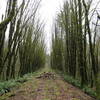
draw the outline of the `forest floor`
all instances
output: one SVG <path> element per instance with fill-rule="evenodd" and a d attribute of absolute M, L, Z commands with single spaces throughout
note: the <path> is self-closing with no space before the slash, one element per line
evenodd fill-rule
<path fill-rule="evenodd" d="M 63 78 L 62 78 L 57 74 L 56 74 L 50 70 L 46 69 L 43 69 L 43 70 L 35 75 L 34 75 L 26 82 L 15 88 L 11 91 L 11 93 L 6 94 L 1 97 L 3 98 L 3 96 L 7 96 L 7 98 L 6 99 L 0 99 L 1 100 L 95 100 L 95 99 L 89 96 L 83 92 L 79 89 L 64 81 Z M 8 95 L 9 94 L 11 95 Z"/>

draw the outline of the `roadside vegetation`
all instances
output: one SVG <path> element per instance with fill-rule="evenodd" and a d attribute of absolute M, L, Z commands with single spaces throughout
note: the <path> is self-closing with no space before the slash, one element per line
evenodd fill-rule
<path fill-rule="evenodd" d="M 63 7 L 57 15 L 55 20 L 55 24 L 53 25 L 52 42 L 51 50 L 50 54 L 46 54 L 46 47 L 44 31 L 44 24 L 41 20 L 38 15 L 39 7 L 42 0 L 22 0 L 19 4 L 19 0 L 7 0 L 6 10 L 2 17 L 0 21 L 0 97 L 7 93 L 9 96 L 14 96 L 13 94 L 9 94 L 14 89 L 23 85 L 28 88 L 29 85 L 33 86 L 37 88 L 37 83 L 34 84 L 36 81 L 40 87 L 42 81 L 43 89 L 39 91 L 42 93 L 46 88 L 50 88 L 49 86 L 52 86 L 53 94 L 56 91 L 55 97 L 52 99 L 56 100 L 57 94 L 60 99 L 61 97 L 60 93 L 62 90 L 62 95 L 65 95 L 66 98 L 73 98 L 73 100 L 80 100 L 76 99 L 76 95 L 79 98 L 83 98 L 83 95 L 85 95 L 87 99 L 91 100 L 91 96 L 97 99 L 100 100 L 100 37 L 98 33 L 100 32 L 100 24 L 99 26 L 100 16 L 97 9 L 100 1 L 96 4 L 95 8 L 91 9 L 93 0 L 66 0 Z M 40 69 L 45 69 L 45 66 L 48 67 L 51 72 L 47 74 L 46 69 L 40 79 L 47 79 L 46 81 L 42 80 L 43 81 L 34 79 L 38 70 L 41 73 Z M 53 79 L 54 74 L 52 74 L 52 70 L 57 72 L 63 77 L 61 80 L 57 79 Z M 79 88 L 83 91 L 79 97 L 74 93 L 76 88 L 78 93 L 81 91 L 77 89 Z M 69 91 L 67 95 L 67 89 L 72 91 L 71 93 L 75 98 L 71 97 Z M 94 16 L 96 13 L 95 24 L 93 21 Z M 70 87 L 69 89 L 64 85 L 66 84 Z M 63 85 L 67 88 L 64 91 L 64 87 L 60 85 Z M 1 100 L 6 100 L 5 96 Z M 47 83 L 48 87 L 43 85 Z M 91 95 L 89 97 L 84 93 Z M 28 91 L 32 89 L 26 89 L 28 93 Z M 56 83 L 52 82 L 55 80 Z M 52 83 L 50 85 L 49 81 Z M 75 88 L 74 86 L 79 87 Z M 35 92 L 37 93 L 38 89 Z M 35 95 L 39 96 L 38 94 Z"/>
<path fill-rule="evenodd" d="M 0 80 L 2 81 L 11 79 L 15 79 L 17 77 L 22 76 L 25 74 L 33 72 L 42 67 L 45 65 L 45 51 L 44 36 L 43 31 L 44 33 L 44 26 L 42 22 L 41 23 L 37 17 L 36 19 L 38 10 L 40 4 L 40 0 L 34 1 L 36 0 L 22 0 L 22 1 L 19 6 L 19 0 L 7 0 L 6 10 L 4 15 L 2 15 L 2 20 L 0 23 Z M 30 11 L 29 8 L 29 7 L 31 7 Z"/>
<path fill-rule="evenodd" d="M 56 70 L 60 71 L 62 72 L 65 79 L 66 80 L 74 85 L 79 87 L 83 89 L 84 91 L 90 93 L 88 94 L 92 94 L 99 99 L 100 99 L 99 94 L 100 96 L 100 84 L 99 80 L 100 66 L 100 49 L 99 51 L 100 46 L 100 42 L 97 30 L 99 29 L 99 21 L 100 21 L 97 8 L 99 4 L 99 1 L 95 8 L 91 11 L 91 7 L 93 0 L 87 0 L 89 1 L 81 0 L 71 0 L 69 1 L 65 1 L 64 5 L 60 12 L 58 14 L 55 23 L 54 27 L 55 26 L 52 36 L 52 42 L 51 61 L 51 67 Z M 94 14 L 96 14 L 95 21 L 96 23 L 94 24 L 92 19 L 93 19 Z"/>

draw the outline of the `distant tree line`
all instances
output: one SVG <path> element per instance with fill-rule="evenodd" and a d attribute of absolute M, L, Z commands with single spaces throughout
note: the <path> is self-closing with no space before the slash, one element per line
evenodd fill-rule
<path fill-rule="evenodd" d="M 92 2 L 94 0 L 87 0 L 89 1 L 81 0 L 70 0 L 65 2 L 63 8 L 58 15 L 56 19 L 54 32 L 52 36 L 52 42 L 51 61 L 51 66 L 52 68 L 63 72 L 64 74 L 69 75 L 76 79 L 80 80 L 82 88 L 85 85 L 92 87 L 97 87 L 97 91 L 100 90 L 99 84 L 100 86 L 100 79 L 98 82 L 98 80 L 100 77 L 100 61 L 99 40 L 96 40 L 97 34 L 96 30 L 97 30 L 98 18 L 97 16 L 97 20 L 96 24 L 94 27 L 90 27 L 92 26 L 91 24 L 94 12 L 96 11 L 96 8 L 98 4 L 96 5 L 95 9 L 92 10 L 92 15 L 90 15 L 90 11 Z M 97 93 L 100 94 L 100 91 Z"/>
<path fill-rule="evenodd" d="M 2 22 L 0 22 L 0 79 L 3 80 L 9 80 L 9 79 L 24 75 L 24 74 L 35 71 L 41 67 L 44 66 L 45 62 L 45 48 L 43 34 L 43 24 L 42 24 L 37 20 L 36 22 L 36 13 L 37 13 L 40 2 L 40 0 L 37 1 L 33 0 L 22 0 L 19 6 L 18 1 L 19 0 L 7 0 L 7 4 L 5 13 L 6 14 L 2 15 Z M 6 34 L 8 35 L 8 39 L 6 39 Z"/>

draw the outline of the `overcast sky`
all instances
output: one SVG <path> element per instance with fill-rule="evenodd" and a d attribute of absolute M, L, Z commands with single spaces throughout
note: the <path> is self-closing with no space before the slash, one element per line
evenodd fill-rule
<path fill-rule="evenodd" d="M 51 29 L 53 21 L 55 18 L 56 14 L 61 8 L 63 4 L 64 0 L 42 0 L 40 7 L 39 14 L 40 12 L 39 17 L 42 19 L 40 20 L 44 20 L 45 26 L 45 31 L 44 29 L 46 36 L 46 41 L 48 49 L 50 49 L 50 45 L 51 33 L 52 32 Z M 6 4 L 6 0 L 0 0 L 0 19 L 3 12 L 4 13 L 6 6 L 5 8 Z M 92 6 L 94 7 L 99 0 L 93 0 L 93 2 Z"/>
<path fill-rule="evenodd" d="M 45 24 L 45 28 L 46 40 L 45 38 L 47 45 L 48 51 L 51 51 L 49 50 L 50 48 L 51 35 L 52 29 L 52 25 L 56 15 L 60 10 L 63 4 L 64 0 L 42 0 L 40 8 L 40 11 L 41 19 L 44 20 Z"/>
<path fill-rule="evenodd" d="M 46 36 L 46 40 L 45 38 L 47 45 L 48 49 L 50 49 L 50 45 L 51 31 L 51 27 L 56 14 L 60 9 L 62 7 L 63 3 L 64 0 L 42 0 L 41 3 L 39 13 L 40 13 L 39 18 L 40 16 L 41 20 L 43 20 L 45 24 L 45 29 L 44 29 Z M 6 0 L 0 0 L 0 19 L 3 12 L 4 13 L 6 6 L 5 8 L 6 4 Z"/>

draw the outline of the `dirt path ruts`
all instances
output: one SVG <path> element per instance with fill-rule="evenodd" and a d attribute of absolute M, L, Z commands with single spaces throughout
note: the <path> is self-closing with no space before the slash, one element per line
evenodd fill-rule
<path fill-rule="evenodd" d="M 14 92 L 15 95 L 6 100 L 96 100 L 92 98 L 86 94 L 82 92 L 82 91 L 66 82 L 61 79 L 58 78 L 54 79 L 44 79 L 40 78 L 40 79 L 33 78 L 31 81 L 27 82 L 20 87 L 20 88 Z"/>

